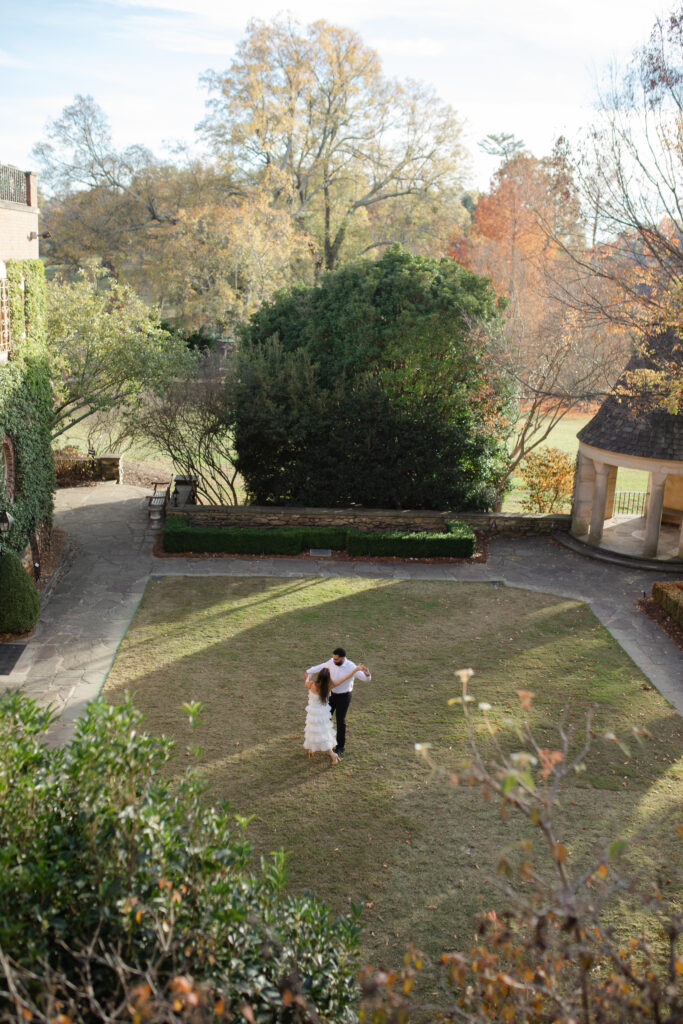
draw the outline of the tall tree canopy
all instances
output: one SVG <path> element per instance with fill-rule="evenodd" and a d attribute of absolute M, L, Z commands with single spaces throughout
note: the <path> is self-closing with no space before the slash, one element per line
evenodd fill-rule
<path fill-rule="evenodd" d="M 492 371 L 490 347 L 498 322 L 497 300 L 486 281 L 448 261 L 413 256 L 395 245 L 377 262 L 360 261 L 325 275 L 319 287 L 289 291 L 263 306 L 244 330 L 235 396 L 235 442 L 240 470 L 250 497 L 257 502 L 340 505 L 355 502 L 370 506 L 485 508 L 492 502 L 502 449 L 496 437 L 510 398 L 506 379 Z"/>
<path fill-rule="evenodd" d="M 285 205 L 319 244 L 320 260 L 326 270 L 337 267 L 351 230 L 379 205 L 400 197 L 433 198 L 445 191 L 460 188 L 465 165 L 461 125 L 452 109 L 426 88 L 413 82 L 395 83 L 384 77 L 378 56 L 354 31 L 319 20 L 303 29 L 293 20 L 277 19 L 270 23 L 253 20 L 227 72 L 210 71 L 203 77 L 211 95 L 202 128 L 218 157 L 247 180 L 259 179 L 277 202 Z"/>
<path fill-rule="evenodd" d="M 480 196 L 467 231 L 450 248 L 454 258 L 474 272 L 489 276 L 497 290 L 509 300 L 506 312 L 504 367 L 519 383 L 521 403 L 521 416 L 509 423 L 509 460 L 501 486 L 526 455 L 546 439 L 554 426 L 574 405 L 597 398 L 609 386 L 624 360 L 625 344 L 621 336 L 578 321 L 573 305 L 585 277 L 569 254 L 585 253 L 582 212 L 571 171 L 561 153 L 539 160 L 523 149 L 511 135 L 492 137 L 504 159 L 492 179 L 490 191 Z"/>
<path fill-rule="evenodd" d="M 614 73 L 600 99 L 597 117 L 572 157 L 592 235 L 592 248 L 574 258 L 586 284 L 574 304 L 580 320 L 628 330 L 647 353 L 647 337 L 673 329 L 672 339 L 683 334 L 683 6 L 679 0 L 667 16 L 657 19 L 647 43 L 637 50 L 625 70 Z M 674 341 L 668 358 L 659 357 L 659 370 L 633 376 L 633 388 L 673 413 L 683 410 L 683 343 Z"/>
<path fill-rule="evenodd" d="M 683 6 L 679 1 L 668 17 L 657 20 L 647 44 L 638 50 L 622 74 L 613 76 L 608 89 L 601 95 L 597 120 L 590 128 L 577 155 L 576 167 L 588 213 L 591 217 L 595 251 L 591 268 L 597 281 L 606 280 L 615 285 L 609 305 L 601 292 L 596 297 L 595 311 L 603 317 L 649 330 L 654 324 L 673 319 L 679 326 L 683 305 L 680 300 L 683 281 Z"/>
<path fill-rule="evenodd" d="M 56 437 L 96 412 L 114 409 L 123 417 L 137 409 L 147 393 L 160 391 L 172 379 L 190 371 L 195 357 L 182 341 L 162 329 L 156 314 L 126 285 L 107 278 L 105 273 L 89 271 L 70 283 L 55 281 L 49 287 L 47 344 L 54 398 L 52 436 Z"/>
<path fill-rule="evenodd" d="M 44 223 L 51 235 L 46 251 L 53 263 L 79 268 L 99 261 L 112 275 L 133 285 L 144 298 L 158 307 L 164 319 L 191 331 L 203 330 L 207 335 L 229 333 L 276 289 L 313 277 L 310 241 L 286 210 L 276 208 L 263 188 L 243 180 L 238 186 L 230 173 L 216 170 L 208 161 L 177 152 L 172 160 L 159 160 L 142 146 L 116 150 L 106 115 L 90 96 L 78 96 L 47 129 L 47 139 L 34 148 L 43 186 L 52 192 L 41 204 Z"/>

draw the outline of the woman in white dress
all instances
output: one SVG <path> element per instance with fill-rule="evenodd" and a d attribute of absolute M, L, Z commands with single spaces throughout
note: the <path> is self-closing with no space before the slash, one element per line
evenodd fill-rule
<path fill-rule="evenodd" d="M 312 758 L 314 752 L 323 751 L 328 753 L 334 766 L 340 759 L 333 749 L 336 742 L 336 735 L 331 716 L 331 709 L 328 703 L 329 692 L 333 689 L 329 669 L 322 668 L 314 681 L 307 676 L 305 684 L 309 692 L 306 714 L 304 746 L 308 753 L 308 757 Z M 338 686 L 356 672 L 355 665 L 353 670 L 333 685 Z"/>

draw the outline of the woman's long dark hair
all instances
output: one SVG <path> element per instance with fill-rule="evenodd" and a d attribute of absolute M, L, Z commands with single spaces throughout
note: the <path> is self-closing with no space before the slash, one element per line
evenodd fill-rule
<path fill-rule="evenodd" d="M 331 686 L 331 679 L 329 669 L 323 667 L 318 674 L 316 683 L 319 693 L 320 699 L 322 703 L 327 703 L 329 693 Z"/>

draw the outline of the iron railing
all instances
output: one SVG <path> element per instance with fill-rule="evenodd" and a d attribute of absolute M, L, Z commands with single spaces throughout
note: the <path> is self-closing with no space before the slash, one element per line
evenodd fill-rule
<path fill-rule="evenodd" d="M 621 514 L 644 515 L 646 506 L 647 492 L 643 491 L 620 491 L 614 493 L 613 510 L 613 515 Z"/>
<path fill-rule="evenodd" d="M 0 165 L 0 200 L 26 205 L 29 203 L 27 173 L 8 165 Z"/>

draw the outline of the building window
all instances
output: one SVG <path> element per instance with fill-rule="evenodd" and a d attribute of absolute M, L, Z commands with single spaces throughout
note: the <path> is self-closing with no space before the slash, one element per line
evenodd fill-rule
<path fill-rule="evenodd" d="M 14 449 L 10 438 L 6 435 L 4 435 L 0 451 L 0 487 L 7 495 L 10 501 L 13 502 L 15 495 L 15 464 Z"/>
<path fill-rule="evenodd" d="M 10 346 L 9 294 L 9 282 L 5 279 L 0 279 L 0 363 L 5 363 L 9 360 Z"/>

